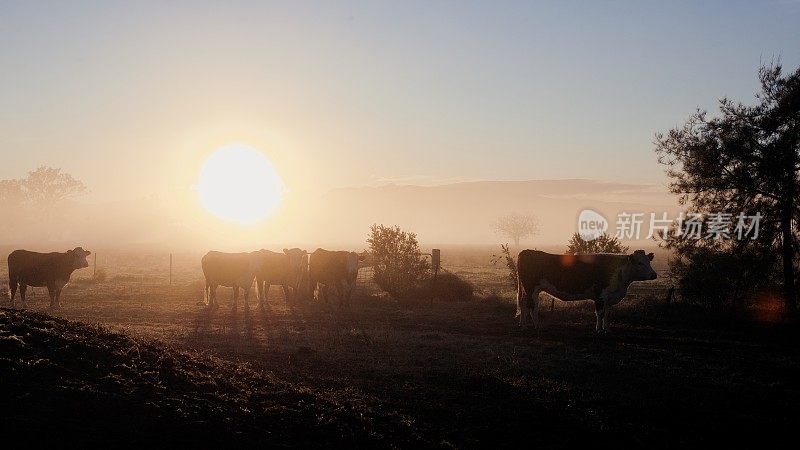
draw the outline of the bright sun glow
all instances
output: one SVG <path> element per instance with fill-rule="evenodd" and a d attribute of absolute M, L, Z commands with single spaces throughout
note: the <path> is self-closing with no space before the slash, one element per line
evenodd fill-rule
<path fill-rule="evenodd" d="M 268 218 L 280 204 L 284 190 L 283 182 L 269 159 L 261 152 L 253 148 L 241 145 L 233 145 L 220 148 L 210 155 L 201 168 L 197 184 L 198 198 L 205 209 L 218 217 L 244 224 L 252 224 Z"/>

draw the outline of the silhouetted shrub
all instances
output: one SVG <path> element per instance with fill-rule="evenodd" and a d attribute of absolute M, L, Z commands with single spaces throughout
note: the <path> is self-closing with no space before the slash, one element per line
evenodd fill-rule
<path fill-rule="evenodd" d="M 627 252 L 629 247 L 621 244 L 616 236 L 612 237 L 604 233 L 595 239 L 588 241 L 583 239 L 579 233 L 574 233 L 570 239 L 566 253 L 569 254 L 582 254 L 605 253 L 622 254 Z"/>
<path fill-rule="evenodd" d="M 706 248 L 695 248 L 692 252 L 681 258 L 674 259 L 671 263 L 671 272 L 679 280 L 678 285 L 682 298 L 689 302 L 706 304 L 712 306 L 728 306 L 735 307 L 743 300 L 750 299 L 758 292 L 770 286 L 772 279 L 771 274 L 775 273 L 773 261 L 771 265 L 768 256 L 748 249 L 733 253 Z"/>
<path fill-rule="evenodd" d="M 370 234 L 367 240 L 374 263 L 374 280 L 379 287 L 397 299 L 402 299 L 411 296 L 427 283 L 430 277 L 430 264 L 421 254 L 415 233 L 403 231 L 398 226 L 390 227 L 375 224 L 371 227 Z"/>
<path fill-rule="evenodd" d="M 444 272 L 439 274 L 434 282 L 432 291 L 435 298 L 446 301 L 463 301 L 473 299 L 473 286 L 467 281 L 453 273 L 448 272 Z"/>
<path fill-rule="evenodd" d="M 491 262 L 494 265 L 504 265 L 508 271 L 508 273 L 505 278 L 509 283 L 510 285 L 515 287 L 517 284 L 517 270 L 516 261 L 510 252 L 509 245 L 507 244 L 501 244 L 501 255 L 492 255 Z"/>

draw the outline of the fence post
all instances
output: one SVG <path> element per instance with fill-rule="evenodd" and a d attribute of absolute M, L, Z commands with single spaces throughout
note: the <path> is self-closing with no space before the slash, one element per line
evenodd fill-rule
<path fill-rule="evenodd" d="M 441 250 L 435 248 L 431 250 L 431 261 L 434 273 L 433 278 L 431 284 L 431 290 L 433 291 L 437 280 L 438 274 L 440 268 L 441 260 Z M 433 301 L 433 292 L 431 293 L 431 306 Z"/>
<path fill-rule="evenodd" d="M 94 252 L 93 265 L 93 278 L 96 278 L 97 262 L 97 252 Z"/>
<path fill-rule="evenodd" d="M 170 253 L 169 258 L 169 284 L 171 287 L 172 283 L 172 273 L 173 259 L 173 255 L 174 254 Z"/>
<path fill-rule="evenodd" d="M 440 268 L 441 258 L 441 250 L 435 248 L 431 250 L 431 254 L 432 264 L 434 270 L 434 274 L 438 274 L 439 268 Z"/>

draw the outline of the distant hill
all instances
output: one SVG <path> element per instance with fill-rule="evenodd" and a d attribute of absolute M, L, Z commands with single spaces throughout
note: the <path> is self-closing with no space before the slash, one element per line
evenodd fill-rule
<path fill-rule="evenodd" d="M 368 226 L 373 223 L 396 224 L 418 233 L 421 241 L 442 244 L 480 244 L 497 243 L 504 240 L 493 232 L 490 225 L 499 216 L 514 212 L 537 215 L 541 223 L 541 233 L 527 243 L 543 245 L 563 244 L 576 229 L 577 216 L 582 209 L 591 208 L 603 213 L 612 224 L 620 211 L 636 212 L 669 212 L 671 217 L 677 210 L 677 203 L 664 187 L 645 185 L 603 182 L 591 180 L 569 180 L 491 181 L 470 182 L 433 186 L 389 185 L 385 186 L 336 189 L 318 199 L 311 221 L 313 229 L 321 230 L 338 240 L 357 242 L 362 241 Z"/>
<path fill-rule="evenodd" d="M 75 203 L 68 206 L 69 213 L 61 214 L 57 224 L 43 219 L 40 212 L 25 215 L 11 214 L 12 221 L 3 224 L 0 245 L 27 246 L 33 249 L 67 249 L 77 245 L 115 247 L 141 246 L 175 250 L 213 247 L 222 250 L 250 249 L 255 247 L 278 248 L 289 244 L 306 248 L 327 247 L 363 248 L 370 225 L 375 223 L 400 226 L 417 233 L 421 243 L 428 246 L 461 245 L 494 245 L 509 240 L 495 234 L 491 225 L 499 216 L 511 213 L 535 214 L 540 220 L 541 230 L 539 235 L 520 244 L 530 247 L 562 246 L 577 229 L 577 216 L 582 209 L 591 208 L 600 212 L 613 224 L 619 211 L 669 213 L 672 218 L 677 210 L 676 199 L 661 186 L 578 179 L 559 180 L 495 181 L 464 182 L 431 186 L 393 185 L 341 188 L 323 192 L 289 191 L 275 216 L 265 224 L 249 227 L 219 221 L 200 209 L 193 194 L 187 191 L 173 197 L 167 194 L 100 204 Z M 641 248 L 647 241 L 637 243 Z"/>

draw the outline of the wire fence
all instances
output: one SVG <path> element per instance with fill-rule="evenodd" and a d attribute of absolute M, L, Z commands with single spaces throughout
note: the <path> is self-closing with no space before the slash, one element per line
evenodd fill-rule
<path fill-rule="evenodd" d="M 150 286 L 203 284 L 203 275 L 200 262 L 202 253 L 169 253 L 105 252 L 101 250 L 89 258 L 90 267 L 74 272 L 72 278 L 73 282 L 89 281 L 93 279 L 97 282 L 135 284 L 143 287 Z M 516 290 L 516 283 L 509 280 L 506 268 L 499 265 L 492 265 L 488 260 L 484 265 L 476 262 L 466 264 L 458 260 L 450 260 L 445 253 L 440 260 L 439 268 L 442 273 L 450 273 L 471 284 L 477 294 L 510 297 Z M 673 300 L 682 293 L 675 289 L 674 283 L 663 272 L 657 282 L 636 283 L 629 289 L 629 296 L 645 298 L 661 298 Z M 368 256 L 360 262 L 354 292 L 363 295 L 377 295 L 383 292 L 374 280 L 374 264 Z M 6 292 L 8 280 L 6 257 L 0 258 L 0 292 Z M 427 257 L 432 260 L 432 255 L 428 252 Z"/>

